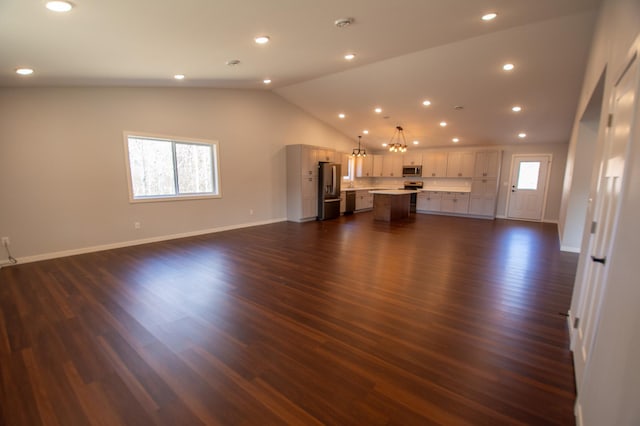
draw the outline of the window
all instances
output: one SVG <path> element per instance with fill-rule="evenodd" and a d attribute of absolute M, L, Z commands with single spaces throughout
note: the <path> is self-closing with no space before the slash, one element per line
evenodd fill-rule
<path fill-rule="evenodd" d="M 522 190 L 537 190 L 539 177 L 540 166 L 540 162 L 536 161 L 532 162 L 521 161 L 520 164 L 518 179 L 517 184 L 517 189 Z"/>
<path fill-rule="evenodd" d="M 131 201 L 150 201 L 172 199 L 186 199 L 220 197 L 220 192 L 217 142 L 187 139 L 183 138 L 178 139 L 125 133 L 125 146 L 128 169 L 129 188 Z"/>

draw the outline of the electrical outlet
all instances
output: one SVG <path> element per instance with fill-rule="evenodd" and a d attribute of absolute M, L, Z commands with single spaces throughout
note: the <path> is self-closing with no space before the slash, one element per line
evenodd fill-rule
<path fill-rule="evenodd" d="M 141 223 L 139 222 L 134 222 L 134 229 L 140 229 L 141 227 Z"/>
<path fill-rule="evenodd" d="M 9 237 L 2 237 L 1 240 L 1 245 L 5 247 L 10 245 L 10 241 Z"/>
<path fill-rule="evenodd" d="M 250 209 L 249 212 L 250 215 L 253 215 L 254 214 L 254 210 L 252 209 Z"/>

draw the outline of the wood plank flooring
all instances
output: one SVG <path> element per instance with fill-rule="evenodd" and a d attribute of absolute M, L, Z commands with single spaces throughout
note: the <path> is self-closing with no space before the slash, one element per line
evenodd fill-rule
<path fill-rule="evenodd" d="M 569 306 L 577 255 L 559 252 L 556 225 L 421 215 L 394 224 L 375 222 L 369 212 L 325 222 L 282 223 L 3 268 L 0 272 L 0 425 L 144 425 L 323 424 L 346 425 L 424 425 L 573 424 L 574 378 L 564 314 Z"/>

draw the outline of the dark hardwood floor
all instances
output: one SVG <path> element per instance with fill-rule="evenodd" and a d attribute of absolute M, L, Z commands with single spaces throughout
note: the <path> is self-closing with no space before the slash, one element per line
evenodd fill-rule
<path fill-rule="evenodd" d="M 422 425 L 573 424 L 574 380 L 565 314 L 569 306 L 577 255 L 559 252 L 556 225 L 420 215 L 396 224 L 374 222 L 369 212 L 325 222 L 281 223 L 0 269 L 0 425 L 158 424 L 177 425 L 253 424 Z"/>

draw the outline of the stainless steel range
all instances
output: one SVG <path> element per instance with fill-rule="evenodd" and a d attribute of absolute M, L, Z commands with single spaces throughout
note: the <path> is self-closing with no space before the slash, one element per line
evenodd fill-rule
<path fill-rule="evenodd" d="M 423 188 L 423 182 L 421 181 L 405 181 L 404 184 L 404 189 L 411 190 L 419 190 Z M 417 198 L 417 194 L 411 194 L 410 211 L 411 213 L 415 213 L 416 211 Z"/>

